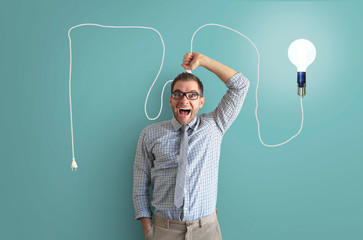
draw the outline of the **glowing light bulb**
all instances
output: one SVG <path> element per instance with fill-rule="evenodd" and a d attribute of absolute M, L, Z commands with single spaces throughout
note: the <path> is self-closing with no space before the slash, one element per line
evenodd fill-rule
<path fill-rule="evenodd" d="M 297 94 L 302 97 L 307 94 L 306 93 L 306 70 L 309 65 L 315 60 L 316 55 L 316 51 L 315 47 L 309 40 L 303 39 L 297 39 L 291 43 L 288 49 L 288 56 L 290 60 L 297 68 L 297 79 L 298 89 Z"/>

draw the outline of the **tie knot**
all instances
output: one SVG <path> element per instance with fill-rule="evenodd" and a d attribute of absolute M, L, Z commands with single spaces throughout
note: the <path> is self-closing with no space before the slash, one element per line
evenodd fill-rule
<path fill-rule="evenodd" d="M 188 131 L 189 127 L 188 125 L 183 125 L 181 128 L 182 132 L 184 132 L 184 133 Z"/>

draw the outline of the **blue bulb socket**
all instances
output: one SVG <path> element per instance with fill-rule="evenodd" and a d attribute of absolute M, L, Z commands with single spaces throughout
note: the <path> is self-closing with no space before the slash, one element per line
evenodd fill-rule
<path fill-rule="evenodd" d="M 306 95 L 306 72 L 297 72 L 297 81 L 298 89 L 297 93 L 298 95 L 304 97 L 302 96 Z"/>
<path fill-rule="evenodd" d="M 297 72 L 297 79 L 298 87 L 304 87 L 306 83 L 306 72 Z"/>

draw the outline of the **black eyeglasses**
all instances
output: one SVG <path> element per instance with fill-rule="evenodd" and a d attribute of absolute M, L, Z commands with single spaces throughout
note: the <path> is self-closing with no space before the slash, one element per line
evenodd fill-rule
<path fill-rule="evenodd" d="M 172 92 L 171 95 L 172 98 L 177 100 L 181 100 L 185 95 L 186 97 L 186 98 L 190 100 L 194 100 L 198 99 L 199 96 L 203 96 L 197 92 L 186 92 L 174 91 L 176 92 Z"/>

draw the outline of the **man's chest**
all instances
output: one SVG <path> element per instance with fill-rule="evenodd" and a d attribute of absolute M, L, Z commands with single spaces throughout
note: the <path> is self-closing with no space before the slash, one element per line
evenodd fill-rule
<path fill-rule="evenodd" d="M 154 167 L 163 169 L 168 168 L 177 168 L 180 151 L 180 147 L 181 135 L 180 131 L 171 131 L 162 133 L 155 138 L 150 149 L 154 159 L 153 163 Z M 215 150 L 219 149 L 220 144 L 222 136 L 215 132 L 207 128 L 194 130 L 190 129 L 188 132 L 188 157 L 189 161 L 196 160 L 199 158 L 208 156 L 208 153 L 211 153 Z"/>

